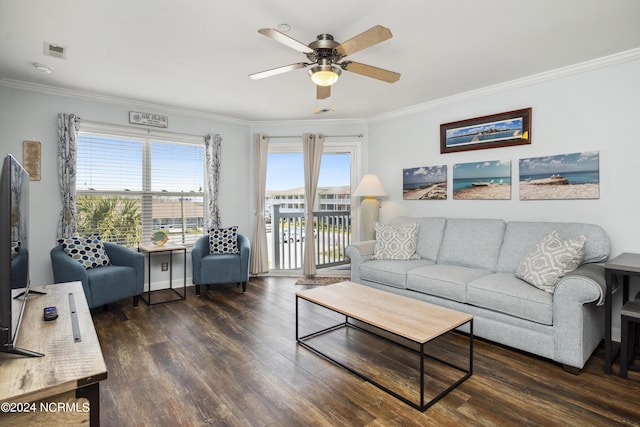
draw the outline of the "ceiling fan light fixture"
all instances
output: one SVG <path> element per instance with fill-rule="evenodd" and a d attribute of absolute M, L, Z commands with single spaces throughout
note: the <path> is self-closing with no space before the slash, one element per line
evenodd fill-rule
<path fill-rule="evenodd" d="M 308 72 L 311 78 L 314 83 L 319 86 L 330 86 L 336 83 L 341 73 L 341 69 L 337 67 L 325 65 L 313 66 Z"/>

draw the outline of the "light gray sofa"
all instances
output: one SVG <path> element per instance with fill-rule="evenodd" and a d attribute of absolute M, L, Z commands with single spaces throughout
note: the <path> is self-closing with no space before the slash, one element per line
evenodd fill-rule
<path fill-rule="evenodd" d="M 474 335 L 559 362 L 572 370 L 581 369 L 604 336 L 604 267 L 599 264 L 609 257 L 609 238 L 600 226 L 588 224 L 544 222 L 508 222 L 498 219 L 474 219 L 427 217 L 418 218 L 398 217 L 389 223 L 395 226 L 413 223 L 419 223 L 416 253 L 421 259 L 403 260 L 384 260 L 372 259 L 376 241 L 360 242 L 349 246 L 345 252 L 351 261 L 351 281 L 469 313 L 474 315 Z M 587 237 L 583 265 L 560 279 L 553 294 L 539 289 L 517 278 L 515 272 L 521 261 L 537 243 L 554 229 L 558 230 L 563 240 L 583 235 Z"/>

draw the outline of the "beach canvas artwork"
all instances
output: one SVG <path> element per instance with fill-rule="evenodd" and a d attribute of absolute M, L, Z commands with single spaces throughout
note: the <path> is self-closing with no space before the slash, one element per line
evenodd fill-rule
<path fill-rule="evenodd" d="M 440 125 L 440 135 L 441 153 L 503 147 L 508 146 L 530 144 L 531 108 L 496 114 L 448 123 Z"/>
<path fill-rule="evenodd" d="M 453 167 L 453 199 L 460 200 L 507 200 L 511 199 L 511 160 L 495 160 L 490 161 L 456 164 Z"/>
<path fill-rule="evenodd" d="M 523 159 L 519 160 L 519 186 L 520 200 L 546 200 L 569 199 L 599 199 L 599 151 L 593 151 L 575 153 Z"/>
<path fill-rule="evenodd" d="M 403 199 L 408 200 L 447 200 L 447 165 L 432 166 L 403 169 Z"/>

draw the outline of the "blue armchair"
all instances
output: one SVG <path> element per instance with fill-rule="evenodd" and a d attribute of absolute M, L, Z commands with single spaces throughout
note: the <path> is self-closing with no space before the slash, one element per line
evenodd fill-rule
<path fill-rule="evenodd" d="M 133 305 L 138 306 L 138 298 L 144 291 L 144 255 L 128 248 L 114 243 L 103 242 L 104 248 L 111 262 L 110 265 L 86 269 L 77 261 L 66 254 L 60 244 L 52 249 L 50 253 L 55 283 L 61 283 L 81 280 L 89 307 L 93 308 L 133 296 Z"/>
<path fill-rule="evenodd" d="M 192 249 L 191 255 L 192 259 L 192 274 L 193 282 L 196 287 L 196 295 L 200 295 L 200 286 L 205 285 L 231 283 L 241 283 L 243 292 L 246 292 L 246 286 L 249 276 L 250 241 L 247 236 L 238 233 L 237 238 L 239 254 L 222 254 L 210 255 L 209 240 L 209 235 L 205 235 L 198 239 Z"/>

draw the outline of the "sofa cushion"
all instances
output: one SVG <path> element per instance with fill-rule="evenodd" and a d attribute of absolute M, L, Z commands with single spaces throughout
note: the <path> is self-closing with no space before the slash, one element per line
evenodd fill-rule
<path fill-rule="evenodd" d="M 507 272 L 514 273 L 523 259 L 535 244 L 556 228 L 562 239 L 574 238 L 580 235 L 586 236 L 585 253 L 583 263 L 601 262 L 607 260 L 609 253 L 609 240 L 603 229 L 597 225 L 576 223 L 542 222 L 514 222 L 507 223 L 504 235 L 504 239 L 498 261 L 497 272 Z"/>
<path fill-rule="evenodd" d="M 469 283 L 467 287 L 467 303 L 477 306 L 504 313 L 513 316 L 546 325 L 553 325 L 553 296 L 549 293 L 536 288 L 508 273 L 497 273 L 482 277 Z"/>
<path fill-rule="evenodd" d="M 416 247 L 418 228 L 418 224 L 414 223 L 396 227 L 394 226 L 381 224 L 376 222 L 374 226 L 376 233 L 376 243 L 372 259 L 385 260 L 399 260 L 420 259 L 416 252 Z"/>
<path fill-rule="evenodd" d="M 62 248 L 67 255 L 81 264 L 86 269 L 96 268 L 109 265 L 111 262 L 105 250 L 99 233 L 95 233 L 90 236 L 84 237 L 75 237 L 58 239 L 58 243 L 62 245 Z"/>
<path fill-rule="evenodd" d="M 584 246 L 586 241 L 586 237 L 581 235 L 574 239 L 569 239 L 565 240 L 561 239 L 557 230 L 552 230 L 548 235 L 532 248 L 528 255 L 524 258 L 516 271 L 515 276 L 534 286 L 547 292 L 553 293 L 556 285 L 559 279 L 568 273 L 576 269 L 581 263 L 584 257 Z"/>
<path fill-rule="evenodd" d="M 406 288 L 407 272 L 419 267 L 427 265 L 432 265 L 434 261 L 418 259 L 420 260 L 408 260 L 404 261 L 390 260 L 373 260 L 363 263 L 360 268 L 360 279 L 404 289 Z"/>
<path fill-rule="evenodd" d="M 96 307 L 131 296 L 137 293 L 135 288 L 136 286 L 136 272 L 135 268 L 128 266 L 111 265 L 100 268 L 93 268 L 87 270 L 88 285 L 90 289 L 90 301 L 88 301 L 90 307 Z"/>
<path fill-rule="evenodd" d="M 498 219 L 460 219 L 456 218 L 447 220 L 444 234 L 437 260 L 437 264 L 450 264 L 495 271 L 499 253 L 503 238 L 505 222 Z"/>
<path fill-rule="evenodd" d="M 466 302 L 466 288 L 468 283 L 481 277 L 491 274 L 490 271 L 454 265 L 437 264 L 414 269 L 408 272 L 407 277 L 407 289 L 460 302 Z"/>
<path fill-rule="evenodd" d="M 435 261 L 437 257 L 446 224 L 446 218 L 440 217 L 396 217 L 388 223 L 394 226 L 398 226 L 416 223 L 419 225 L 416 248 L 416 254 L 423 258 Z"/>
<path fill-rule="evenodd" d="M 233 283 L 239 281 L 240 273 L 243 269 L 242 258 L 240 254 L 211 254 L 203 257 L 200 262 L 200 277 L 208 284 Z"/>

